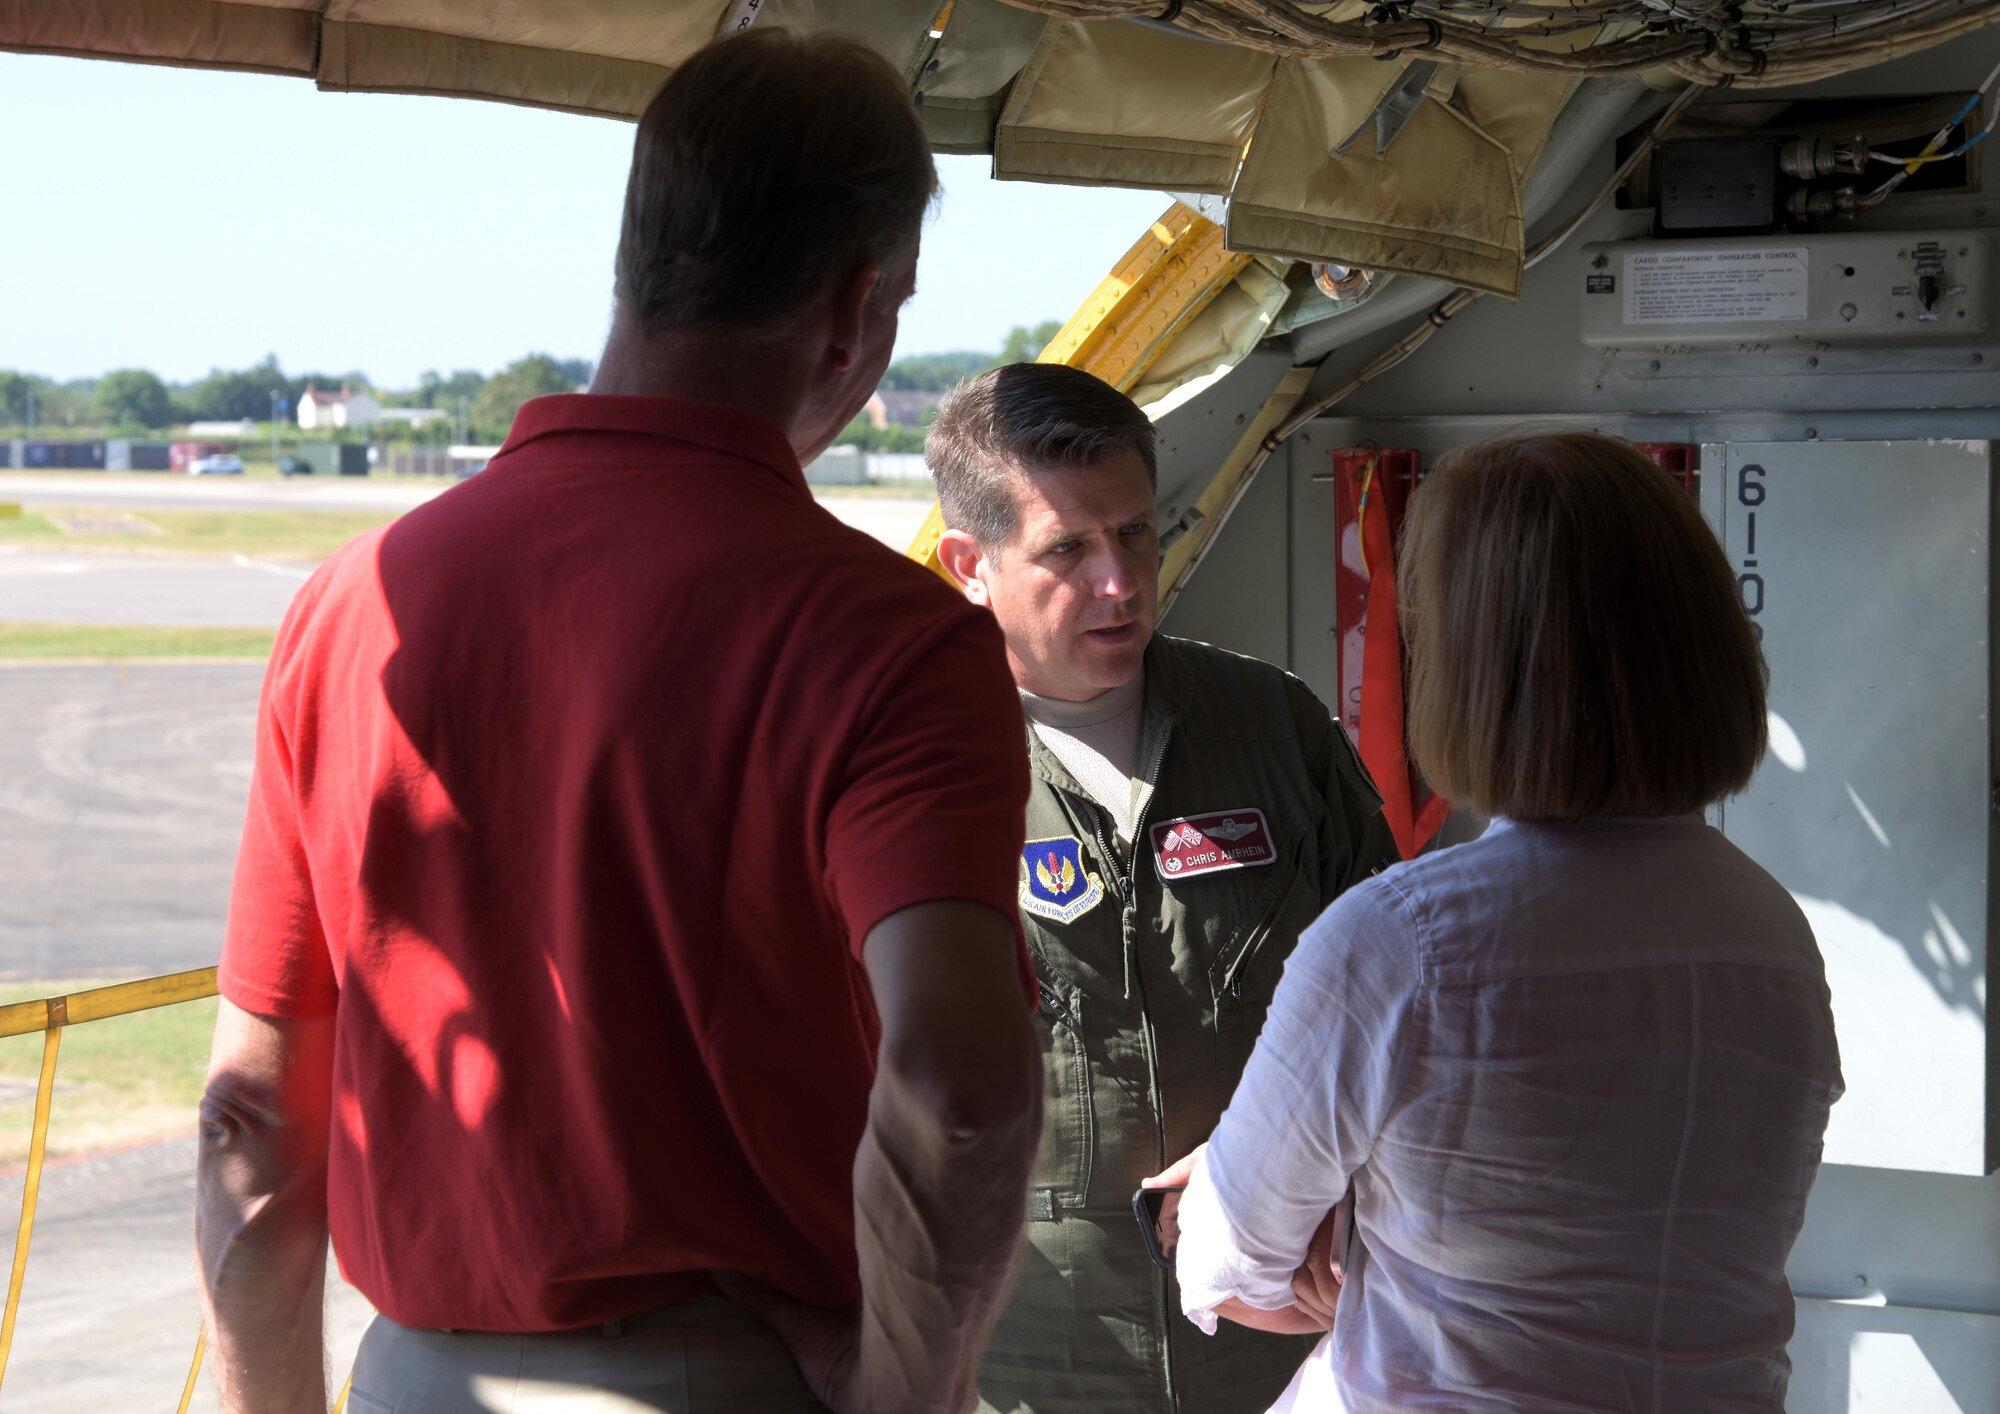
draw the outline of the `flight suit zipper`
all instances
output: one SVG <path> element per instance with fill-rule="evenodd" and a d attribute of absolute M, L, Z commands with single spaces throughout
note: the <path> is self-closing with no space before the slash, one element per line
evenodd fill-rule
<path fill-rule="evenodd" d="M 1136 986 L 1142 1039 L 1155 1122 L 1156 1172 L 1166 1167 L 1164 1102 L 1160 1082 L 1157 1042 L 1145 1001 L 1143 974 L 1136 965 L 1137 898 L 1134 878 L 1138 849 L 1152 802 L 1151 787 L 1155 786 L 1171 734 L 1170 724 L 1162 733 L 1150 767 L 1140 779 L 1149 787 L 1148 797 L 1134 821 L 1130 852 L 1115 849 L 1115 830 L 1109 828 L 1110 814 L 1092 798 L 1078 802 L 1089 816 L 1093 840 L 1110 871 L 1120 900 L 1126 998 L 1132 998 Z M 1175 1313 L 1171 1309 L 1169 1284 L 1160 1276 L 1159 1326 L 1162 1375 L 1169 1414 L 1179 1409 L 1170 1338 Z"/>
<path fill-rule="evenodd" d="M 1132 825 L 1131 853 L 1124 859 L 1125 873 L 1120 891 L 1124 894 L 1126 951 L 1138 990 L 1142 1029 L 1155 1115 L 1156 1172 L 1166 1167 L 1164 1096 L 1160 1081 L 1156 1038 L 1145 1000 L 1143 971 L 1136 962 L 1138 916 L 1134 880 L 1137 856 L 1153 800 L 1153 793 L 1172 733 L 1171 722 L 1162 731 L 1151 765 L 1141 778 L 1149 791 Z M 1175 1314 L 1171 1308 L 1171 1285 L 1164 1274 L 1159 1275 L 1161 1362 L 1168 1411 L 1178 1410 L 1179 1404 L 1172 1354 L 1171 1335 Z"/>

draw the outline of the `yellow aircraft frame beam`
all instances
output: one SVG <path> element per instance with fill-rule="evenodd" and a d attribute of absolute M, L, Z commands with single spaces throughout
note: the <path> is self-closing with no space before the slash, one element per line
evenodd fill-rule
<path fill-rule="evenodd" d="M 1128 393 L 1168 344 L 1249 265 L 1251 257 L 1226 250 L 1221 227 L 1177 201 L 1147 229 L 1076 311 L 1037 359 L 1077 367 Z M 948 579 L 935 553 L 944 528 L 940 507 L 935 504 L 905 554 Z"/>

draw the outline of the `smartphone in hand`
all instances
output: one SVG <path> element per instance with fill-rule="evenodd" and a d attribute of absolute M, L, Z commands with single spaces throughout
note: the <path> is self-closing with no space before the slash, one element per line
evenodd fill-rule
<path fill-rule="evenodd" d="M 1148 1255 L 1156 1266 L 1172 1270 L 1178 1238 L 1178 1207 L 1185 1186 L 1140 1188 L 1133 1196 L 1133 1208 Z"/>

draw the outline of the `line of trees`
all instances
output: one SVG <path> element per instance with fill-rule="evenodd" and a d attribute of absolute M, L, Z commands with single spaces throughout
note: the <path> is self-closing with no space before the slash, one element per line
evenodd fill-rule
<path fill-rule="evenodd" d="M 274 354 L 246 369 L 216 369 L 193 383 L 171 384 L 145 368 L 116 369 L 93 379 L 57 380 L 13 370 L 0 370 L 0 430 L 60 432 L 83 428 L 135 436 L 197 421 L 266 421 L 273 416 L 273 393 L 284 399 L 285 422 L 295 422 L 299 399 L 307 389 L 367 391 L 385 407 L 436 408 L 452 414 L 445 422 L 414 431 L 404 424 L 383 424 L 373 435 L 439 441 L 455 436 L 462 398 L 473 441 L 502 441 L 520 405 L 531 397 L 574 390 L 587 384 L 593 372 L 590 360 L 537 354 L 529 355 L 490 375 L 471 369 L 423 372 L 414 390 L 380 391 L 363 371 L 285 373 Z"/>
<path fill-rule="evenodd" d="M 91 431 L 138 436 L 197 421 L 266 421 L 272 417 L 274 392 L 284 400 L 286 422 L 295 422 L 298 403 L 307 388 L 366 390 L 385 407 L 436 408 L 451 416 L 422 430 L 399 423 L 383 423 L 369 435 L 392 440 L 445 441 L 456 435 L 462 406 L 472 441 L 496 444 L 505 437 L 521 404 L 533 397 L 576 390 L 589 382 L 593 371 L 590 360 L 533 353 L 489 375 L 473 369 L 422 372 L 413 390 L 381 391 L 363 371 L 286 373 L 273 353 L 248 369 L 215 369 L 192 383 L 172 383 L 143 368 L 120 368 L 92 378 L 62 381 L 0 368 L 0 433 L 17 436 L 31 425 L 46 432 Z M 1035 358 L 1059 330 L 1059 320 L 1012 328 L 998 352 L 958 351 L 905 357 L 889 365 L 880 385 L 883 389 L 943 392 L 965 378 L 1001 364 Z M 874 428 L 864 414 L 844 431 L 839 441 L 875 451 L 921 451 L 922 428 Z"/>
<path fill-rule="evenodd" d="M 1013 326 L 998 352 L 958 351 L 908 356 L 891 363 L 878 386 L 885 390 L 944 392 L 969 377 L 1004 364 L 1032 360 L 1056 337 L 1062 321 L 1046 320 L 1033 326 Z M 836 439 L 836 445 L 854 445 L 867 452 L 922 452 L 925 428 L 892 425 L 877 429 L 865 413 L 857 416 Z"/>

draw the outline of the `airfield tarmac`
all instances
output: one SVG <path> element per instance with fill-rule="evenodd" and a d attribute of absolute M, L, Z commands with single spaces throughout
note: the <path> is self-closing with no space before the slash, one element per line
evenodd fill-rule
<path fill-rule="evenodd" d="M 247 788 L 261 663 L 153 660 L 149 662 L 0 663 L 0 979 L 131 978 L 212 965 L 217 956 Z M 188 1369 L 197 1325 L 191 1236 L 192 1134 L 48 1166 L 16 1335 L 0 1406 L 66 1414 L 174 1406 Z M 0 620 L 275 627 L 310 563 L 0 548 Z M 101 477 L 0 477 L 0 499 L 55 506 L 89 504 L 130 509 L 301 506 L 305 493 L 390 497 L 389 504 L 340 498 L 325 509 L 404 509 L 442 491 L 442 486 L 248 483 Z M 927 502 L 826 497 L 829 511 L 900 551 L 923 521 Z M 364 1300 L 334 1277 L 329 1264 L 329 1358 L 337 1389 L 370 1313 Z M 0 1173 L 0 1213 L 18 1213 L 22 1175 Z M 214 1410 L 213 1382 L 204 1375 L 191 1409 Z"/>
<path fill-rule="evenodd" d="M 0 896 L 0 979 L 155 975 L 214 963 L 249 779 L 252 733 L 261 665 L 249 662 L 158 662 L 0 665 L 0 860 L 6 860 Z M 72 554 L 21 550 L 0 554 L 0 620 L 275 627 L 312 565 L 231 557 Z M 916 530 L 928 508 L 916 501 L 828 498 L 831 512 L 899 549 Z"/>

